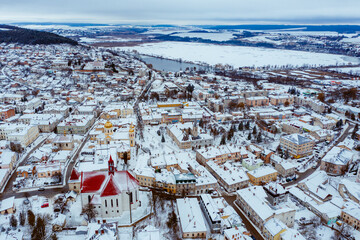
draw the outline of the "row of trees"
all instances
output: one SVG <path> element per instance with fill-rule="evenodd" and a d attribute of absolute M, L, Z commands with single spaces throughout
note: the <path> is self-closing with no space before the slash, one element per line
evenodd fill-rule
<path fill-rule="evenodd" d="M 235 132 L 240 131 L 246 130 L 250 130 L 250 125 L 249 121 L 247 121 L 244 126 L 243 122 L 240 122 L 238 126 L 232 125 L 228 132 L 223 134 L 220 143 L 220 145 L 225 145 L 226 143 L 226 141 L 231 141 L 231 140 L 233 137 Z M 256 138 L 256 142 L 258 143 L 262 142 L 262 135 L 260 130 L 258 133 L 256 126 L 254 126 L 252 132 L 249 132 L 247 139 L 248 140 L 252 140 L 253 136 Z"/>
<path fill-rule="evenodd" d="M 41 215 L 36 216 L 31 210 L 26 211 L 28 212 L 22 211 L 19 215 L 19 219 L 16 218 L 15 214 L 11 215 L 9 222 L 10 226 L 14 229 L 18 228 L 18 224 L 21 226 L 25 226 L 26 222 L 27 218 L 27 222 L 31 229 L 31 240 L 42 240 L 49 239 L 49 237 L 46 230 L 46 227 L 49 221 L 49 217 L 45 215 L 46 216 L 39 216 Z M 56 240 L 58 239 L 55 233 L 53 233 L 49 236 L 52 240 Z"/>

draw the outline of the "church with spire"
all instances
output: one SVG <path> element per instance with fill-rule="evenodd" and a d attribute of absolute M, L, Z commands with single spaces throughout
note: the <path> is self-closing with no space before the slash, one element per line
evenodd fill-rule
<path fill-rule="evenodd" d="M 74 169 L 68 184 L 76 183 L 79 189 L 82 207 L 88 204 L 92 204 L 95 208 L 98 214 L 97 217 L 104 218 L 113 218 L 120 217 L 125 211 L 134 210 L 140 206 L 139 195 L 139 185 L 137 180 L 127 171 L 118 171 L 111 156 L 109 157 L 108 164 L 108 171 L 103 171 L 83 172 L 80 174 Z"/>
<path fill-rule="evenodd" d="M 104 123 L 100 122 L 90 134 L 91 140 L 94 140 L 103 145 L 110 144 L 113 142 L 117 142 L 121 141 L 128 144 L 132 147 L 135 146 L 135 127 L 132 122 L 129 126 L 129 124 L 115 124 L 115 126 L 114 127 L 113 123 L 108 120 Z"/>
<path fill-rule="evenodd" d="M 125 164 L 129 160 L 131 159 L 131 150 L 136 144 L 136 135 L 135 126 L 133 123 L 125 122 L 121 119 L 105 120 L 103 119 L 98 123 L 90 133 L 90 139 L 92 142 L 92 148 L 96 156 L 95 160 L 101 158 L 102 170 L 104 166 L 105 167 L 103 163 L 105 163 L 110 155 L 111 155 L 115 163 L 115 166 L 122 170 L 121 165 Z"/>

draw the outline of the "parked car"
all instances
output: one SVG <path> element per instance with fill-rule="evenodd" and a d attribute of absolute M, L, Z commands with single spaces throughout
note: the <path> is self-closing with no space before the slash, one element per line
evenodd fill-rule
<path fill-rule="evenodd" d="M 44 208 L 49 207 L 49 203 L 48 202 L 43 204 L 42 203 L 41 208 Z"/>
<path fill-rule="evenodd" d="M 46 189 L 42 188 L 39 188 L 38 191 L 44 191 Z"/>

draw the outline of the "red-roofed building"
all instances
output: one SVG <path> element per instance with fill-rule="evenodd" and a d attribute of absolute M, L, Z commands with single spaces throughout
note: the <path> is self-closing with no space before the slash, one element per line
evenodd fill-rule
<path fill-rule="evenodd" d="M 127 171 L 117 171 L 111 156 L 108 162 L 108 171 L 82 172 L 80 176 L 77 172 L 72 172 L 69 182 L 69 186 L 71 181 L 76 181 L 76 178 L 80 179 L 80 190 L 82 205 L 83 206 L 90 203 L 94 205 L 96 210 L 98 213 L 98 217 L 107 218 L 119 217 L 125 211 L 129 211 L 131 205 L 131 209 L 135 209 L 140 205 L 139 198 L 139 188 L 138 181 Z"/>
<path fill-rule="evenodd" d="M 70 178 L 68 182 L 69 186 L 69 189 L 74 191 L 78 193 L 80 192 L 81 175 L 78 172 L 75 168 L 73 168 Z"/>

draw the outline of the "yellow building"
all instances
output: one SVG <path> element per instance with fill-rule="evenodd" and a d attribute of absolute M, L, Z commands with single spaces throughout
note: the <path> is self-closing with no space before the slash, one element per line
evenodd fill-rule
<path fill-rule="evenodd" d="M 175 107 L 179 107 L 177 108 L 183 107 L 183 104 L 181 103 L 158 103 L 157 106 L 159 108 L 164 108 Z"/>
<path fill-rule="evenodd" d="M 104 132 L 105 136 L 109 136 L 113 134 L 113 126 L 111 122 L 109 121 L 107 121 L 104 125 Z"/>
<path fill-rule="evenodd" d="M 52 177 L 61 175 L 61 165 L 59 164 L 54 164 L 50 165 L 51 164 L 47 165 L 41 166 L 37 168 L 37 177 L 40 178 L 50 178 Z"/>
<path fill-rule="evenodd" d="M 266 222 L 264 226 L 263 233 L 268 240 L 280 240 L 281 238 L 281 234 L 286 231 L 286 225 L 282 222 L 279 220 L 275 218 L 272 218 Z"/>
<path fill-rule="evenodd" d="M 109 105 L 103 109 L 103 113 L 100 117 L 100 118 L 105 119 L 112 119 L 125 118 L 130 115 L 132 115 L 134 114 L 133 107 L 129 105 L 125 105 L 125 104 L 123 105 Z"/>
<path fill-rule="evenodd" d="M 280 145 L 283 151 L 288 153 L 291 156 L 295 158 L 299 158 L 307 156 L 312 154 L 315 143 L 314 141 L 302 135 L 295 133 L 294 134 L 283 136 L 280 139 Z"/>
<path fill-rule="evenodd" d="M 249 178 L 249 181 L 254 185 L 264 185 L 269 182 L 272 181 L 276 181 L 278 173 L 275 169 L 269 166 L 265 166 L 248 172 L 247 174 Z"/>
<path fill-rule="evenodd" d="M 135 127 L 132 123 L 129 128 L 128 130 L 126 126 L 119 126 L 115 127 L 115 131 L 113 124 L 108 120 L 105 124 L 99 123 L 95 128 L 95 129 L 90 132 L 90 139 L 98 142 L 99 145 L 109 144 L 112 142 L 122 142 L 126 144 L 131 147 L 135 147 Z M 129 153 L 130 153 L 130 149 L 125 150 Z M 124 152 L 126 151 L 122 151 L 120 152 Z"/>
<path fill-rule="evenodd" d="M 130 147 L 134 147 L 135 145 L 135 128 L 133 124 L 131 124 L 129 131 Z"/>
<path fill-rule="evenodd" d="M 138 175 L 137 173 L 136 178 L 141 186 L 151 187 L 155 186 L 155 177 L 139 174 Z"/>
<path fill-rule="evenodd" d="M 281 105 L 279 104 L 285 105 L 287 102 L 290 106 L 291 105 L 294 103 L 294 97 L 290 95 L 274 95 L 269 97 L 270 101 L 271 104 L 274 105 Z"/>
<path fill-rule="evenodd" d="M 250 107 L 251 107 L 268 106 L 269 104 L 269 99 L 267 97 L 261 96 L 255 96 L 257 97 L 252 97 L 246 98 L 246 105 Z"/>
<path fill-rule="evenodd" d="M 341 215 L 341 219 L 346 223 L 353 227 L 357 230 L 359 231 L 360 227 L 360 219 L 359 215 L 360 209 L 357 207 L 353 207 L 355 208 L 346 208 L 342 210 Z"/>

